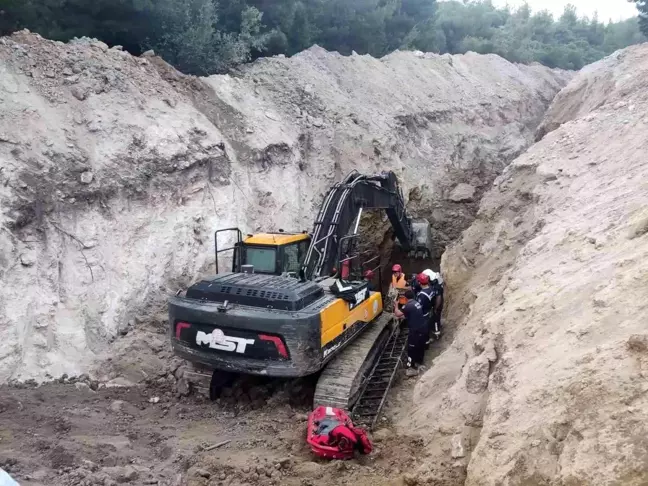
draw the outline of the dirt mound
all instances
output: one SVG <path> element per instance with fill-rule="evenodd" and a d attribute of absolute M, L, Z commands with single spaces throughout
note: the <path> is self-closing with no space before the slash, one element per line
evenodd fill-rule
<path fill-rule="evenodd" d="M 396 53 L 379 60 L 366 56 L 343 57 L 314 48 L 291 58 L 264 59 L 244 68 L 235 76 L 216 76 L 205 79 L 183 76 L 155 56 L 138 58 L 94 40 L 84 38 L 65 45 L 25 32 L 0 40 L 0 157 L 2 161 L 0 192 L 0 274 L 4 283 L 0 298 L 0 380 L 80 375 L 116 352 L 110 342 L 147 322 L 159 322 L 157 313 L 167 294 L 213 268 L 213 229 L 240 225 L 244 231 L 309 229 L 321 197 L 332 182 L 354 168 L 368 173 L 389 168 L 400 173 L 414 213 L 433 218 L 439 249 L 472 221 L 479 197 L 510 160 L 527 146 L 550 100 L 571 75 L 537 66 L 515 66 L 496 56 L 437 56 L 418 53 Z M 157 347 L 153 334 L 164 331 L 155 326 L 151 334 L 138 336 L 138 349 Z M 470 197 L 456 199 L 452 192 L 459 183 L 471 185 Z M 131 360 L 145 367 L 141 353 Z"/>
<path fill-rule="evenodd" d="M 648 160 L 645 155 L 648 124 L 648 45 L 629 48 L 584 70 L 557 97 L 540 130 L 544 138 L 510 165 L 482 201 L 476 221 L 442 259 L 449 295 L 448 323 L 456 328 L 455 340 L 416 387 L 414 422 L 426 436 L 428 457 L 419 474 L 437 484 L 456 484 L 442 479 L 459 468 L 465 472 L 466 485 L 524 484 L 647 484 L 648 475 L 644 459 L 648 453 L 648 401 L 646 397 L 648 261 Z"/>

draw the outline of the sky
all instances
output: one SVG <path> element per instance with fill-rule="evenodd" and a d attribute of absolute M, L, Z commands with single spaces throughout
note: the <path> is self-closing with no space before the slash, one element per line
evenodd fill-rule
<path fill-rule="evenodd" d="M 579 14 L 591 17 L 595 11 L 598 11 L 600 21 L 607 22 L 610 18 L 615 21 L 638 15 L 634 3 L 630 3 L 626 0 L 527 0 L 529 4 L 534 12 L 544 9 L 550 10 L 555 16 L 559 16 L 562 12 L 566 4 L 571 3 L 575 5 Z M 501 6 L 508 4 L 512 6 L 517 6 L 524 3 L 524 0 L 494 0 L 494 4 Z"/>

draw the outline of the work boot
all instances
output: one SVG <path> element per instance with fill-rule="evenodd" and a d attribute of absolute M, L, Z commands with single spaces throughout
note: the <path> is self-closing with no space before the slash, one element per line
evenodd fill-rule
<path fill-rule="evenodd" d="M 406 376 L 409 377 L 413 377 L 418 375 L 419 374 L 419 370 L 414 368 L 408 368 L 406 371 Z"/>

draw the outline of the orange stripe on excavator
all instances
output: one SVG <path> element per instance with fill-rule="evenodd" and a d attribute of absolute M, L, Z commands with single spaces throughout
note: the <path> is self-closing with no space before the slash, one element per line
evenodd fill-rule
<path fill-rule="evenodd" d="M 357 322 L 370 322 L 380 315 L 383 309 L 381 294 L 377 292 L 372 292 L 369 298 L 361 303 L 355 308 L 349 311 L 349 303 L 341 299 L 337 299 L 320 312 L 321 325 L 321 346 L 323 347 L 341 334 Z"/>

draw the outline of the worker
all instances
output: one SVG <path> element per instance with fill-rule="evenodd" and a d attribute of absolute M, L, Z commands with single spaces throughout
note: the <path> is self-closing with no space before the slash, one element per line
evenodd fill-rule
<path fill-rule="evenodd" d="M 424 272 L 430 279 L 430 285 L 435 290 L 434 301 L 432 316 L 432 322 L 431 331 L 436 339 L 440 338 L 442 329 L 441 318 L 443 309 L 444 297 L 444 286 L 442 277 L 440 273 L 437 273 L 429 269 L 424 270 Z"/>
<path fill-rule="evenodd" d="M 375 287 L 373 283 L 374 277 L 375 279 L 375 274 L 372 270 L 368 269 L 369 270 L 366 270 L 363 276 L 364 279 L 367 283 L 369 291 L 375 291 Z"/>
<path fill-rule="evenodd" d="M 390 289 L 394 290 L 398 293 L 397 304 L 396 308 L 402 309 L 407 302 L 407 298 L 404 296 L 404 292 L 409 289 L 409 287 L 405 275 L 402 271 L 401 265 L 395 264 L 392 268 L 392 281 Z"/>
<path fill-rule="evenodd" d="M 403 306 L 402 311 L 396 307 L 394 313 L 397 318 L 407 320 L 409 329 L 408 336 L 408 356 L 407 367 L 416 370 L 423 364 L 425 352 L 425 344 L 429 335 L 428 326 L 428 322 L 423 313 L 423 307 L 415 298 L 414 292 L 410 289 L 405 291 L 404 296 L 407 300 L 406 304 Z"/>
<path fill-rule="evenodd" d="M 428 275 L 424 273 L 418 274 L 416 279 L 419 286 L 420 290 L 416 296 L 416 300 L 421 304 L 427 324 L 427 332 L 426 347 L 429 347 L 430 343 L 431 328 L 433 324 L 433 311 L 434 305 L 437 295 L 437 289 L 430 285 L 430 279 Z"/>
<path fill-rule="evenodd" d="M 435 274 L 437 278 L 436 281 L 437 282 L 436 289 L 437 289 L 434 310 L 434 320 L 436 328 L 438 328 L 440 336 L 442 328 L 441 318 L 442 316 L 444 301 L 444 282 L 440 272 Z"/>
<path fill-rule="evenodd" d="M 416 296 L 421 290 L 421 286 L 419 282 L 418 281 L 418 274 L 413 274 L 410 280 L 410 285 Z"/>

